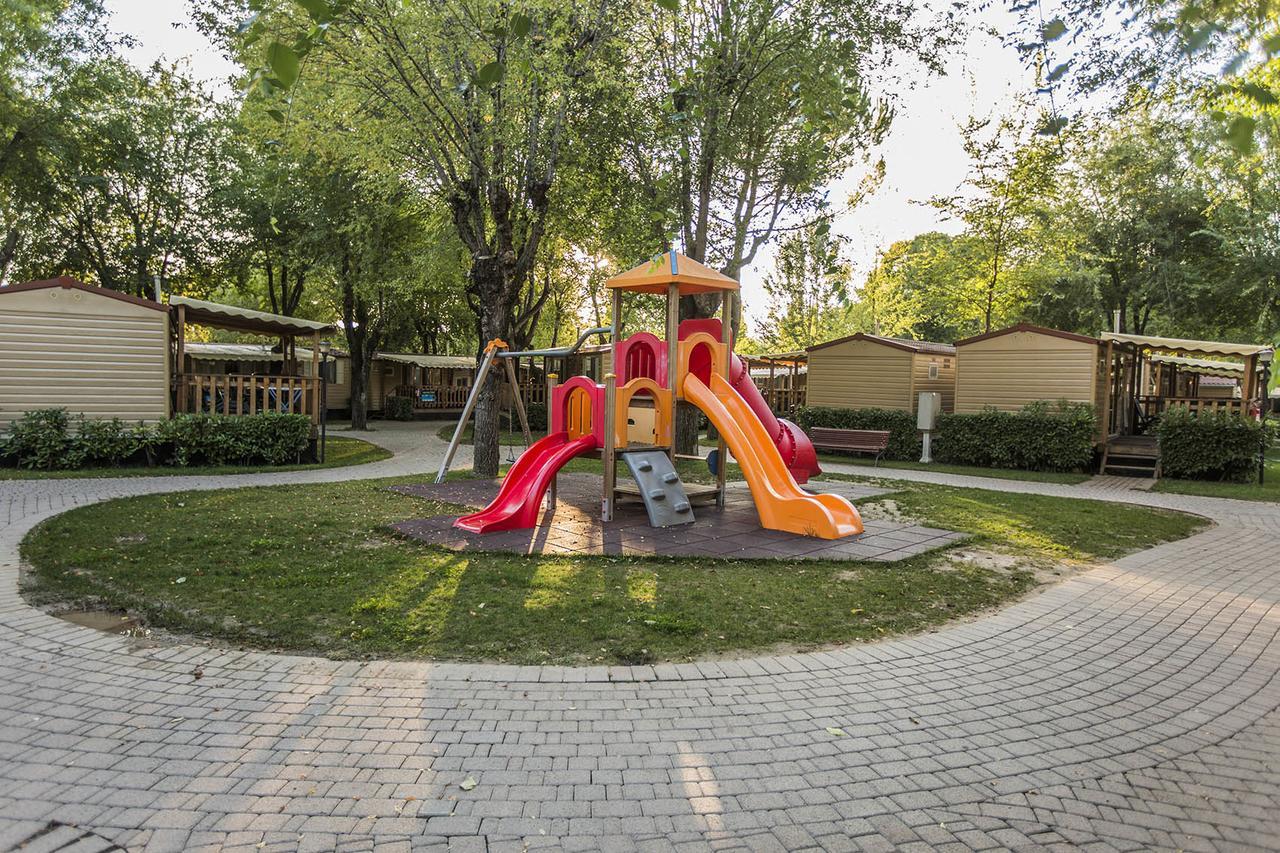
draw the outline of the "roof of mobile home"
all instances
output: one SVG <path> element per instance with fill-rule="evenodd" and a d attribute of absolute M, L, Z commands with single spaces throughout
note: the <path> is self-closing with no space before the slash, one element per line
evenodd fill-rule
<path fill-rule="evenodd" d="M 949 344 L 897 338 L 869 334 L 860 332 L 852 335 L 808 347 L 806 352 L 811 352 L 853 341 L 863 340 L 915 353 L 924 353 L 946 355 L 955 355 L 955 347 Z"/>
<path fill-rule="evenodd" d="M 22 292 L 59 287 L 65 289 L 72 289 L 126 302 L 155 310 L 168 312 L 167 306 L 150 300 L 107 288 L 89 285 L 67 276 L 57 278 L 19 283 L 0 288 L 0 294 Z"/>
<path fill-rule="evenodd" d="M 1019 323 L 1012 326 L 969 337 L 955 342 L 957 347 L 1014 333 L 1023 332 L 1045 335 L 1086 343 L 1101 343 L 1098 339 L 1090 336 L 1024 323 Z"/>

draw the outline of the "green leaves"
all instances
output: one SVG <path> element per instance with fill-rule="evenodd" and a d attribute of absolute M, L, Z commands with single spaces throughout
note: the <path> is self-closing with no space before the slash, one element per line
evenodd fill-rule
<path fill-rule="evenodd" d="M 1050 71 L 1046 78 L 1047 82 L 1052 83 L 1058 81 L 1066 74 L 1072 62 L 1068 61 L 1060 64 Z"/>
<path fill-rule="evenodd" d="M 481 85 L 487 87 L 492 87 L 501 81 L 505 75 L 505 64 L 499 61 L 492 61 L 480 68 L 477 74 L 477 82 Z"/>
<path fill-rule="evenodd" d="M 1251 153 L 1254 148 L 1254 136 L 1257 125 L 1256 120 L 1248 116 L 1235 116 L 1228 123 L 1225 134 L 1228 143 L 1237 151 L 1243 154 Z"/>
<path fill-rule="evenodd" d="M 327 22 L 333 18 L 333 12 L 330 8 L 326 0 L 293 0 L 296 4 L 304 9 L 312 19 L 319 23 Z"/>
<path fill-rule="evenodd" d="M 1059 18 L 1056 18 L 1045 24 L 1041 29 L 1041 38 L 1046 43 L 1052 42 L 1065 35 L 1067 28 L 1065 23 Z"/>
<path fill-rule="evenodd" d="M 675 12 L 679 10 L 679 0 L 655 0 L 656 5 L 668 11 Z"/>
<path fill-rule="evenodd" d="M 278 41 L 273 41 L 269 46 L 267 52 L 267 63 L 273 73 L 283 86 L 287 88 L 293 85 L 298 79 L 300 67 L 300 60 L 298 55 L 290 46 Z"/>
<path fill-rule="evenodd" d="M 519 40 L 525 38 L 529 33 L 532 27 L 532 19 L 526 15 L 517 12 L 510 18 L 509 30 L 514 39 Z"/>

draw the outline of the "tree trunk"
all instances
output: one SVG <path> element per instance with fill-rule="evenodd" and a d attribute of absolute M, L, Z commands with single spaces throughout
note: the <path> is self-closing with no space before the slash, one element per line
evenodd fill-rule
<path fill-rule="evenodd" d="M 474 416 L 474 433 L 473 437 L 474 453 L 473 470 L 479 477 L 497 477 L 500 461 L 500 432 L 502 365 L 495 360 L 484 383 L 478 392 Z M 501 336 L 500 325 L 505 316 L 505 312 L 501 317 L 491 315 L 482 319 L 482 327 L 486 330 L 482 344 Z"/>
<path fill-rule="evenodd" d="M 368 391 L 370 378 L 369 374 L 370 366 L 362 347 L 351 347 L 351 394 L 350 398 L 351 420 L 351 429 L 356 430 L 368 430 Z"/>
<path fill-rule="evenodd" d="M 10 228 L 7 233 L 4 241 L 0 248 L 0 284 L 4 284 L 7 280 L 9 269 L 16 255 L 20 234 L 17 228 Z"/>
<path fill-rule="evenodd" d="M 474 419 L 473 448 L 473 469 L 476 475 L 484 477 L 497 477 L 501 457 L 499 444 L 500 430 L 502 364 L 494 363 L 485 382 L 478 391 Z M 504 274 L 496 262 L 485 259 L 474 260 L 471 274 L 475 290 L 482 296 L 478 327 L 481 350 L 490 341 L 496 338 L 508 340 L 511 317 L 511 304 L 505 299 Z"/>

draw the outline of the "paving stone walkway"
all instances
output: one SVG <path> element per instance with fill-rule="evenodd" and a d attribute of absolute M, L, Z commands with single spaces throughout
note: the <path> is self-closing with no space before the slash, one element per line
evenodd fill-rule
<path fill-rule="evenodd" d="M 1280 569 L 1280 506 L 894 470 L 896 478 L 1155 505 L 1209 515 L 1216 527 L 1085 573 L 989 617 L 921 636 L 818 653 L 655 667 L 542 668 L 391 662 L 341 662 L 185 645 L 135 649 L 126 638 L 77 627 L 28 607 L 17 594 L 18 542 L 37 521 L 92 500 L 173 489 L 382 476 L 430 470 L 441 451 L 433 430 L 388 428 L 372 437 L 398 451 L 396 458 L 358 469 L 213 478 L 0 482 L 0 840 L 0 850 L 31 841 L 28 849 L 243 850 L 659 850 L 1276 849 L 1280 793 Z"/>

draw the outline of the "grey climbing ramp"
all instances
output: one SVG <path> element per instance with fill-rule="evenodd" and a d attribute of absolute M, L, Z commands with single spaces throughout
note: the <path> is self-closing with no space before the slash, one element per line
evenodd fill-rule
<path fill-rule="evenodd" d="M 692 508 L 679 477 L 666 453 L 660 450 L 647 450 L 621 453 L 638 487 L 640 495 L 646 508 L 651 526 L 656 527 L 667 527 L 690 523 L 694 521 Z"/>

